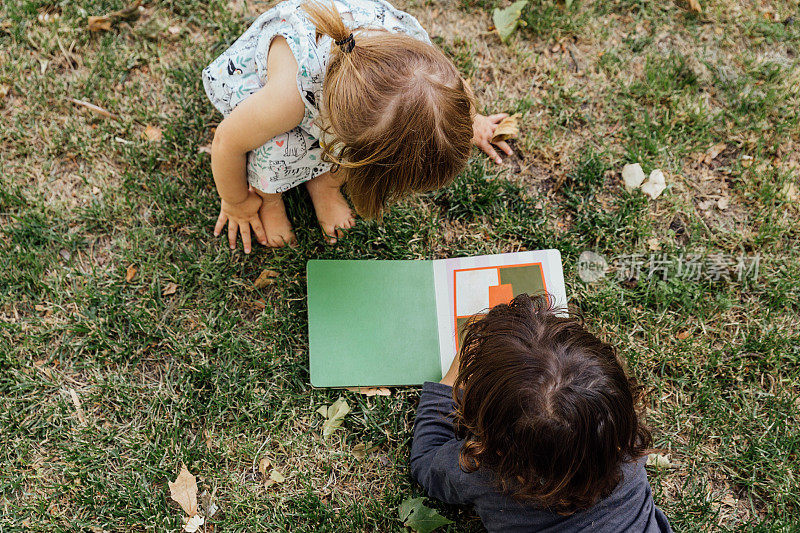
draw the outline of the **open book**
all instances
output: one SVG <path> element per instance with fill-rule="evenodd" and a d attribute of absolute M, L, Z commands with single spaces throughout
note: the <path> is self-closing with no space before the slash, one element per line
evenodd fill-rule
<path fill-rule="evenodd" d="M 311 384 L 316 387 L 419 385 L 425 381 L 439 381 L 448 369 L 458 349 L 463 325 L 473 316 L 523 293 L 534 295 L 547 292 L 555 299 L 557 306 L 567 306 L 560 254 L 556 249 L 438 260 L 310 260 L 307 266 L 310 360 Z"/>

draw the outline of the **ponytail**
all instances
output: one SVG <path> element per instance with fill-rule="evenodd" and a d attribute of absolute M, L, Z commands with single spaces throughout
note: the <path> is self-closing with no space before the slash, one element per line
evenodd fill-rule
<path fill-rule="evenodd" d="M 309 21 L 316 26 L 317 36 L 326 35 L 332 38 L 342 53 L 351 53 L 355 46 L 355 40 L 352 33 L 345 24 L 338 10 L 332 0 L 329 5 L 325 5 L 316 1 L 302 3 L 302 9 L 307 13 Z"/>

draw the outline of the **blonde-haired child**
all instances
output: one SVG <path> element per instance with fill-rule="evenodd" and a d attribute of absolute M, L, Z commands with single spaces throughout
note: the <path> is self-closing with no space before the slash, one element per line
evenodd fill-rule
<path fill-rule="evenodd" d="M 412 193 L 432 190 L 448 185 L 465 166 L 473 142 L 500 163 L 490 140 L 504 113 L 487 117 L 474 113 L 473 96 L 453 64 L 431 42 L 417 20 L 382 0 L 338 0 L 327 6 L 295 0 L 285 0 L 261 15 L 229 49 L 202 71 L 207 96 L 226 118 L 217 127 L 212 147 L 212 172 L 222 204 L 214 235 L 219 235 L 228 223 L 228 241 L 233 250 L 240 232 L 246 254 L 251 251 L 251 227 L 259 242 L 272 247 L 296 241 L 280 193 L 305 182 L 321 226 L 331 243 L 354 223 L 354 216 L 340 189 L 344 184 L 358 214 L 368 218 L 377 217 L 387 205 Z M 512 153 L 506 142 L 495 143 L 507 154 Z"/>

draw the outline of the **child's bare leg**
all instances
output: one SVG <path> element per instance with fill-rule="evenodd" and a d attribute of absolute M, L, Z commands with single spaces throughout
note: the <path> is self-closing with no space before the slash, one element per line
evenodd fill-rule
<path fill-rule="evenodd" d="M 262 199 L 262 204 L 259 210 L 259 215 L 267 237 L 267 245 L 271 247 L 282 247 L 288 244 L 296 244 L 296 238 L 290 222 L 287 217 L 284 204 L 281 193 L 265 193 L 255 189 Z"/>
<path fill-rule="evenodd" d="M 318 220 L 330 244 L 335 243 L 338 237 L 342 237 L 342 230 L 351 228 L 355 222 L 355 217 L 349 205 L 341 192 L 342 178 L 338 175 L 326 172 L 305 183 L 312 200 Z"/>

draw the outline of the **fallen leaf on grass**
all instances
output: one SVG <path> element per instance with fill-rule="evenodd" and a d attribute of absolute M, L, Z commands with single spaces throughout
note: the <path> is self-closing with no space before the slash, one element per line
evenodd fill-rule
<path fill-rule="evenodd" d="M 657 468 L 667 468 L 673 466 L 668 456 L 656 453 L 652 453 L 648 455 L 646 464 L 649 466 L 653 466 Z"/>
<path fill-rule="evenodd" d="M 354 457 L 359 460 L 363 460 L 366 456 L 368 454 L 375 450 L 378 447 L 373 445 L 372 441 L 366 443 L 359 443 L 354 446 L 351 452 Z"/>
<path fill-rule="evenodd" d="M 200 146 L 198 149 L 198 153 L 203 153 L 208 154 L 210 155 L 212 150 L 210 143 L 209 145 Z"/>
<path fill-rule="evenodd" d="M 259 462 L 258 470 L 259 472 L 262 476 L 266 476 L 266 472 L 267 470 L 271 465 L 271 460 L 266 456 L 264 456 Z"/>
<path fill-rule="evenodd" d="M 261 289 L 273 283 L 280 274 L 274 270 L 264 269 L 255 281 L 253 285 L 254 289 Z"/>
<path fill-rule="evenodd" d="M 638 162 L 633 164 L 627 164 L 623 167 L 622 176 L 626 189 L 631 190 L 635 189 L 641 186 L 645 179 L 645 175 L 640 164 Z"/>
<path fill-rule="evenodd" d="M 272 469 L 269 475 L 270 480 L 271 480 L 276 483 L 282 483 L 286 480 L 285 476 L 276 469 Z"/>
<path fill-rule="evenodd" d="M 162 292 L 162 296 L 167 296 L 172 295 L 176 293 L 178 287 L 177 283 L 171 282 L 165 286 L 165 287 Z"/>
<path fill-rule="evenodd" d="M 118 120 L 118 117 L 104 108 L 88 102 L 81 100 L 73 98 L 67 98 L 67 100 L 77 105 L 79 105 L 97 114 L 106 118 L 110 118 L 114 120 Z"/>
<path fill-rule="evenodd" d="M 403 525 L 410 528 L 418 533 L 428 533 L 442 526 L 453 523 L 452 521 L 444 517 L 434 510 L 424 505 L 424 498 L 420 497 L 419 498 L 407 499 L 399 505 L 399 516 Z"/>
<path fill-rule="evenodd" d="M 691 334 L 690 330 L 685 330 L 676 334 L 676 338 L 680 340 L 684 340 L 688 338 Z"/>
<path fill-rule="evenodd" d="M 718 143 L 710 148 L 706 153 L 704 159 L 707 164 L 717 158 L 727 147 L 726 143 Z"/>
<path fill-rule="evenodd" d="M 661 244 L 657 238 L 654 237 L 647 240 L 648 246 L 648 248 L 652 251 L 657 251 L 661 249 Z"/>
<path fill-rule="evenodd" d="M 798 190 L 794 183 L 790 182 L 782 187 L 782 192 L 786 199 L 792 202 L 796 202 L 800 199 L 800 195 L 798 194 Z"/>
<path fill-rule="evenodd" d="M 666 182 L 664 174 L 660 169 L 657 169 L 652 171 L 647 180 L 641 186 L 641 190 L 652 199 L 657 199 L 666 188 Z"/>
<path fill-rule="evenodd" d="M 197 514 L 197 494 L 198 490 L 195 476 L 190 473 L 185 464 L 182 464 L 181 470 L 178 476 L 174 482 L 168 482 L 171 499 L 177 502 L 187 515 L 191 517 Z"/>
<path fill-rule="evenodd" d="M 189 533 L 195 533 L 204 525 L 205 521 L 203 517 L 199 515 L 194 515 L 189 518 L 186 522 L 183 527 L 184 532 Z"/>
<path fill-rule="evenodd" d="M 86 425 L 86 421 L 84 413 L 81 405 L 80 400 L 75 390 L 71 388 L 69 391 L 70 396 L 76 411 L 77 416 L 81 425 Z"/>
<path fill-rule="evenodd" d="M 368 397 L 379 396 L 391 396 L 391 390 L 385 387 L 348 387 L 347 390 L 353 392 L 364 395 Z"/>
<path fill-rule="evenodd" d="M 8 85 L 4 84 L 0 84 L 0 99 L 2 99 L 6 98 L 9 93 L 11 89 L 12 88 Z"/>
<path fill-rule="evenodd" d="M 143 134 L 149 141 L 154 142 L 158 142 L 162 140 L 163 136 L 162 130 L 159 128 L 151 125 L 147 125 L 145 129 Z"/>
<path fill-rule="evenodd" d="M 504 118 L 498 125 L 490 142 L 495 143 L 517 137 L 519 133 L 518 121 L 519 115 L 515 114 Z"/>
<path fill-rule="evenodd" d="M 133 3 L 118 11 L 115 11 L 102 16 L 92 16 L 88 17 L 88 29 L 91 31 L 109 31 L 112 26 L 124 21 L 133 21 L 139 18 L 141 12 L 139 8 L 143 0 L 138 0 Z"/>
<path fill-rule="evenodd" d="M 133 265 L 132 264 L 128 266 L 126 270 L 125 281 L 129 283 L 133 280 L 137 273 L 137 268 Z"/>
<path fill-rule="evenodd" d="M 748 168 L 752 165 L 753 161 L 753 157 L 749 155 L 742 155 L 741 159 L 741 163 L 742 167 L 747 168 Z"/>
<path fill-rule="evenodd" d="M 520 18 L 522 10 L 527 4 L 527 0 L 520 0 L 503 9 L 495 8 L 492 13 L 492 17 L 495 28 L 502 42 L 506 42 L 516 29 L 521 22 Z"/>
<path fill-rule="evenodd" d="M 727 210 L 729 206 L 730 200 L 726 197 L 722 197 L 717 200 L 717 207 L 721 210 Z"/>
<path fill-rule="evenodd" d="M 341 397 L 330 406 L 321 406 L 316 412 L 320 414 L 326 418 L 323 424 L 323 436 L 326 437 L 333 433 L 338 428 L 342 425 L 344 417 L 350 412 L 350 408 L 346 401 Z"/>
<path fill-rule="evenodd" d="M 88 16 L 88 29 L 95 32 L 102 31 L 108 31 L 111 29 L 112 23 L 111 19 L 107 16 Z"/>
<path fill-rule="evenodd" d="M 688 0 L 688 4 L 691 11 L 698 12 L 698 13 L 702 11 L 702 8 L 700 3 L 699 0 Z"/>

